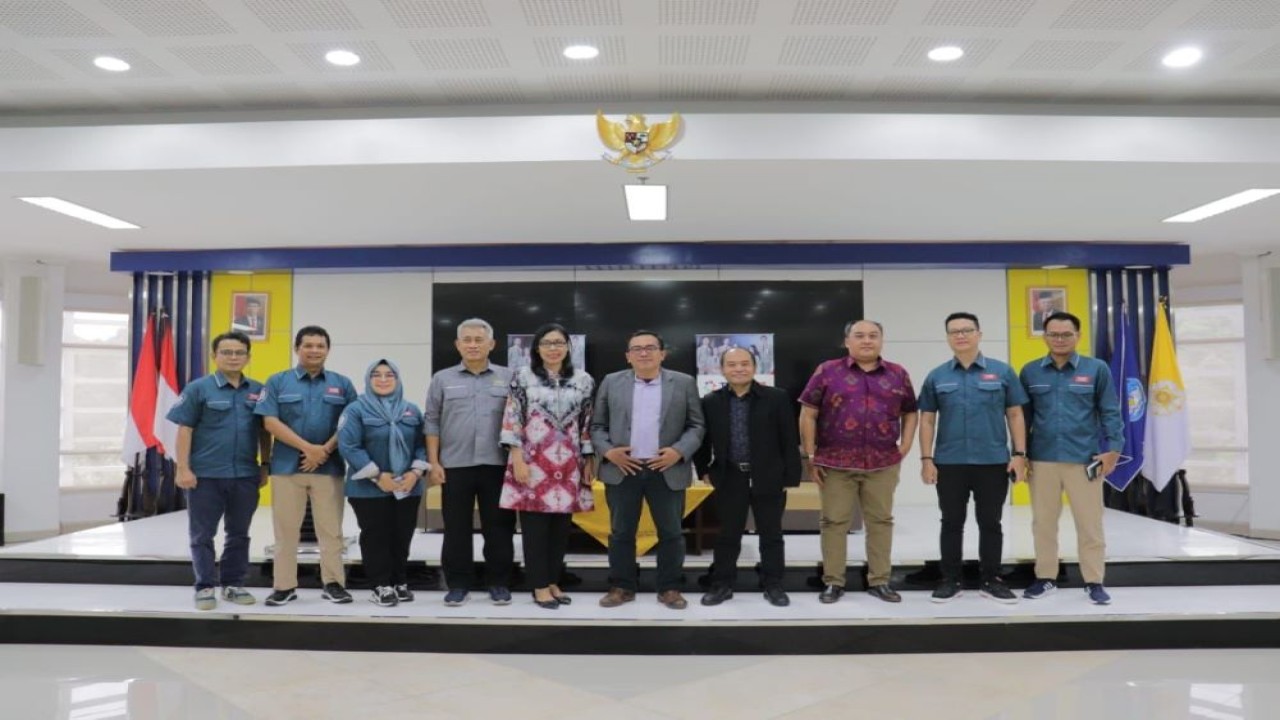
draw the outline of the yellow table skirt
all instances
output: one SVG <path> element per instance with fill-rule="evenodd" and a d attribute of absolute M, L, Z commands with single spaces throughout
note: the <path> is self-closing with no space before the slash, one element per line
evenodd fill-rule
<path fill-rule="evenodd" d="M 573 516 L 573 522 L 607 548 L 610 532 L 610 517 L 605 494 L 605 485 L 597 480 L 592 485 L 595 509 L 590 512 L 578 513 Z M 637 556 L 644 555 L 658 543 L 657 531 L 646 502 L 642 509 L 642 515 L 637 533 L 636 550 Z M 695 483 L 686 489 L 684 513 L 686 517 L 691 513 L 712 493 L 713 489 L 709 484 Z"/>

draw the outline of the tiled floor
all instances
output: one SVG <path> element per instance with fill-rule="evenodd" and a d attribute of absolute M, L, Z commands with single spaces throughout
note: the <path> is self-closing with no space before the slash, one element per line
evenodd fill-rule
<path fill-rule="evenodd" d="M 0 715 L 8 720 L 88 720 L 180 718 L 186 720 L 369 718 L 379 720 L 406 718 L 631 719 L 714 719 L 891 717 L 960 720 L 1162 720 L 1189 718 L 1220 720 L 1271 720 L 1280 706 L 1280 651 L 1172 651 L 790 657 L 660 657 L 389 654 L 0 645 Z"/>

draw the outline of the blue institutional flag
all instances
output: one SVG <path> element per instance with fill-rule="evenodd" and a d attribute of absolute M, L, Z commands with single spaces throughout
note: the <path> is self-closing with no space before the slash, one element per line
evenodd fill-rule
<path fill-rule="evenodd" d="M 1117 490 L 1123 491 L 1140 472 L 1144 463 L 1144 441 L 1147 407 L 1146 390 L 1140 374 L 1136 352 L 1137 345 L 1127 312 L 1122 307 L 1120 330 L 1110 364 L 1114 386 L 1120 394 L 1119 398 L 1123 423 L 1124 446 L 1119 463 L 1107 480 Z"/>

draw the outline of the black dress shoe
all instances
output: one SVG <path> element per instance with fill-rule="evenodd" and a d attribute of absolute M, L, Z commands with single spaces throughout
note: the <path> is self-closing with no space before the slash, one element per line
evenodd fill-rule
<path fill-rule="evenodd" d="M 548 600 L 539 600 L 535 592 L 532 593 L 534 603 L 538 606 L 544 609 L 559 609 L 561 603 L 555 598 Z"/>
<path fill-rule="evenodd" d="M 781 587 L 777 586 L 769 586 L 764 589 L 764 598 L 772 605 L 778 607 L 784 607 L 789 605 L 790 601 L 787 593 L 783 591 Z"/>
<path fill-rule="evenodd" d="M 902 597 L 886 583 L 868 588 L 867 593 L 870 595 L 886 602 L 894 603 L 898 603 L 902 601 Z"/>
<path fill-rule="evenodd" d="M 553 596 L 556 602 L 561 605 L 570 605 L 573 601 L 571 596 L 565 595 Z"/>
<path fill-rule="evenodd" d="M 713 606 L 718 605 L 732 598 L 734 593 L 731 587 L 723 585 L 718 585 L 713 587 L 710 591 L 703 595 L 700 602 L 705 606 Z"/>
<path fill-rule="evenodd" d="M 817 598 L 824 604 L 829 604 L 837 602 L 845 593 L 845 589 L 841 586 L 831 585 L 827 585 Z"/>

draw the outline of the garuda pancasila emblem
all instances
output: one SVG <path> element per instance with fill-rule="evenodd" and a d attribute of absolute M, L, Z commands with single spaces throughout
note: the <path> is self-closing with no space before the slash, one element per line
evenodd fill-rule
<path fill-rule="evenodd" d="M 643 172 L 671 156 L 665 150 L 676 142 L 682 130 L 682 120 L 679 113 L 674 113 L 668 121 L 648 125 L 644 115 L 630 113 L 623 122 L 610 122 L 601 111 L 597 112 L 597 130 L 602 143 L 617 155 L 604 154 L 602 158 L 631 172 L 638 173 Z"/>

